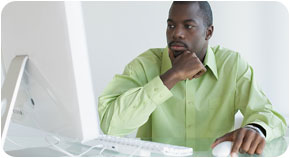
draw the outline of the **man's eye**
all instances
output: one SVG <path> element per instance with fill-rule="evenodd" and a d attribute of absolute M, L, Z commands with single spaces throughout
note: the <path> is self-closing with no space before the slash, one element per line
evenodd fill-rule
<path fill-rule="evenodd" d="M 174 27 L 174 25 L 170 24 L 168 24 L 168 28 L 171 29 L 175 28 Z"/>
<path fill-rule="evenodd" d="M 191 29 L 195 26 L 189 25 L 185 25 L 185 28 L 190 29 Z"/>

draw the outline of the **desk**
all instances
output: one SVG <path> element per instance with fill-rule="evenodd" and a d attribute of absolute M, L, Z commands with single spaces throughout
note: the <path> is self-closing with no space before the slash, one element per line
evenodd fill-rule
<path fill-rule="evenodd" d="M 36 156 L 39 157 L 43 156 L 48 157 L 53 157 L 66 156 L 66 155 L 58 151 L 52 147 L 41 145 L 43 146 L 37 147 L 33 146 L 35 147 L 26 148 L 15 150 L 6 150 L 7 153 L 12 156 L 25 157 L 25 156 L 34 157 Z M 289 137 L 287 136 L 283 136 L 285 137 L 280 137 L 273 140 L 271 142 L 267 142 L 262 155 L 252 155 L 255 157 L 261 156 L 264 157 L 271 157 L 278 156 L 284 153 L 286 150 L 288 146 L 289 141 Z M 74 142 L 60 142 L 59 146 L 69 152 L 75 155 L 77 155 L 87 150 L 90 147 Z M 116 157 L 114 156 L 122 157 L 129 156 L 127 155 L 115 152 L 109 150 L 105 150 L 100 154 L 102 155 L 99 154 L 101 150 L 96 148 L 92 150 L 83 156 L 89 157 L 104 156 Z M 208 157 L 212 156 L 211 152 L 211 148 L 207 150 L 194 150 L 193 157 L 204 157 L 204 156 Z M 182 140 L 173 139 L 175 140 L 166 139 L 168 140 L 166 141 L 177 141 L 181 144 Z M 156 156 L 160 157 L 166 155 L 161 155 L 153 154 L 150 156 Z M 239 156 L 249 156 L 251 155 L 244 154 L 240 154 L 239 152 Z M 35 139 L 30 139 L 33 141 L 40 141 Z M 22 138 L 18 138 L 19 141 Z M 16 141 L 15 138 L 14 141 Z M 27 139 L 29 138 L 24 138 Z"/>

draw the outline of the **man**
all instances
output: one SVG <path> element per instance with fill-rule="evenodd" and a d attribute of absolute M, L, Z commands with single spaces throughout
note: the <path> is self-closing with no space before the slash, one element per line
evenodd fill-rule
<path fill-rule="evenodd" d="M 266 142 L 285 134 L 286 124 L 284 118 L 272 109 L 272 105 L 255 82 L 253 70 L 241 57 L 238 53 L 221 47 L 209 47 L 208 42 L 213 34 L 212 15 L 208 2 L 176 2 L 172 3 L 167 22 L 167 38 L 168 48 L 162 49 L 151 49 L 142 54 L 127 65 L 122 76 L 117 74 L 99 98 L 99 111 L 102 131 L 107 134 L 118 135 L 126 135 L 138 128 L 137 136 L 143 138 L 150 138 L 154 141 L 189 146 L 196 150 L 207 150 L 224 141 L 233 141 L 231 155 L 236 156 L 238 151 L 250 154 L 261 154 Z M 234 115 L 239 109 L 244 116 L 242 127 L 231 132 L 234 124 Z"/>

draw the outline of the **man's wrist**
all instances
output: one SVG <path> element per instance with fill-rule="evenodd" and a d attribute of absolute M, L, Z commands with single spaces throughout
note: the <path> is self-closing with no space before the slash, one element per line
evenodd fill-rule
<path fill-rule="evenodd" d="M 179 77 L 176 72 L 173 71 L 175 70 L 171 69 L 169 70 L 165 73 L 160 76 L 161 79 L 165 86 L 167 86 L 168 89 L 171 89 L 176 83 L 180 81 Z"/>

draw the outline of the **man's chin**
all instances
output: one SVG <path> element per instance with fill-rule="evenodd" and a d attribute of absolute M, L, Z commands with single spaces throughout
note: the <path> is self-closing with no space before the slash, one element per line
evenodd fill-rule
<path fill-rule="evenodd" d="M 173 51 L 173 54 L 175 58 L 182 54 L 184 51 Z"/>

